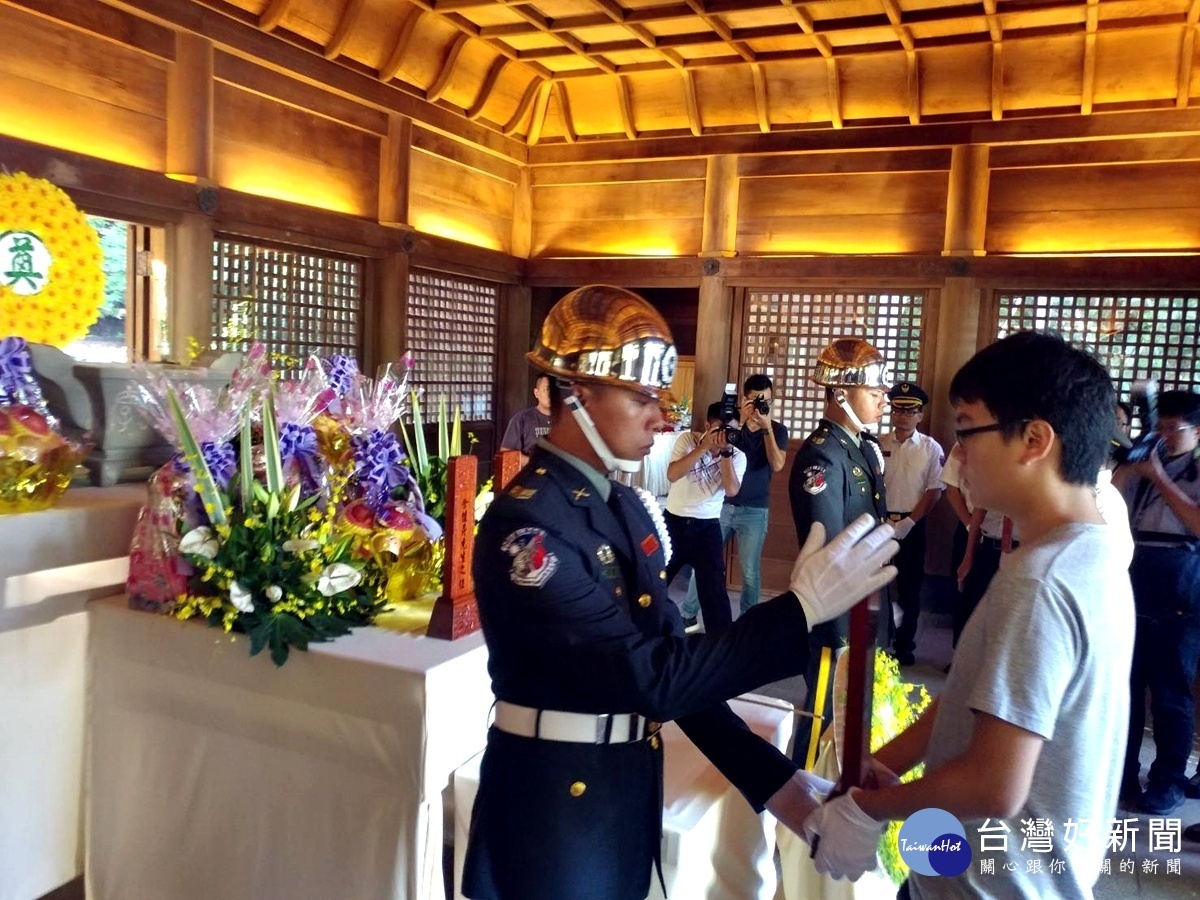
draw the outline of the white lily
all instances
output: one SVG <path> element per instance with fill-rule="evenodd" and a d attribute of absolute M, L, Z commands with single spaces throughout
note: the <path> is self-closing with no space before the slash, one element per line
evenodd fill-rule
<path fill-rule="evenodd" d="M 220 547 L 218 539 L 212 529 L 207 526 L 200 526 L 186 533 L 180 541 L 179 549 L 181 553 L 196 555 L 209 559 L 215 559 Z"/>
<path fill-rule="evenodd" d="M 282 545 L 282 549 L 286 551 L 295 553 L 314 550 L 319 548 L 319 542 L 313 539 L 299 538 L 295 538 L 285 541 Z"/>
<path fill-rule="evenodd" d="M 244 613 L 249 613 L 254 611 L 251 592 L 235 581 L 230 586 L 230 599 L 234 606 L 240 611 Z"/>
<path fill-rule="evenodd" d="M 321 573 L 317 587 L 319 592 L 326 597 L 330 597 L 356 586 L 362 579 L 362 575 L 356 568 L 344 563 L 335 563 L 326 567 Z"/>
<path fill-rule="evenodd" d="M 271 585 L 266 588 L 265 593 L 268 599 L 273 602 L 277 602 L 283 597 L 283 590 L 277 585 Z"/>

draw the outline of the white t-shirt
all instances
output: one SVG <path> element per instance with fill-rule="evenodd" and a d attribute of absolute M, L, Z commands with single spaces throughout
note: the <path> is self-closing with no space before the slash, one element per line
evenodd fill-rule
<path fill-rule="evenodd" d="M 928 744 L 927 771 L 935 771 L 966 752 L 980 712 L 988 714 L 1042 738 L 1043 742 L 1028 796 L 1017 814 L 1002 820 L 967 819 L 962 824 L 974 855 L 970 869 L 958 877 L 910 876 L 910 890 L 914 900 L 955 897 L 1090 898 L 1105 851 L 1123 769 L 1130 696 L 1128 682 L 1135 626 L 1132 592 L 1118 531 L 1108 525 L 1071 523 L 1004 556 L 982 600 L 963 630 L 939 704 Z M 1055 858 L 1065 865 L 1057 872 L 1049 867 Z M 1026 842 L 1030 827 L 1036 832 L 1035 840 Z"/>
<path fill-rule="evenodd" d="M 719 457 L 707 450 L 694 465 L 682 477 L 671 483 L 666 502 L 666 510 L 677 516 L 704 519 L 719 519 L 725 492 L 722 482 Z M 702 435 L 695 432 L 687 432 L 679 436 L 672 450 L 671 462 L 682 459 L 698 445 Z M 741 481 L 746 471 L 747 462 L 745 454 L 735 447 L 733 451 L 732 463 L 735 476 Z"/>
<path fill-rule="evenodd" d="M 893 432 L 880 436 L 879 442 L 885 457 L 884 473 L 888 511 L 909 513 L 914 509 L 928 490 L 941 489 L 940 477 L 942 470 L 944 454 L 938 442 L 928 435 L 916 431 L 902 443 Z"/>
<path fill-rule="evenodd" d="M 969 488 L 962 483 L 961 474 L 961 462 L 952 451 L 946 459 L 945 464 L 939 477 L 942 487 L 954 487 L 961 491 L 969 512 L 973 512 L 975 507 L 970 494 Z M 992 510 L 986 510 L 981 529 L 984 536 L 995 539 L 1001 539 L 1003 530 L 1003 514 Z M 1020 540 L 1014 526 L 1013 533 L 1013 540 Z"/>

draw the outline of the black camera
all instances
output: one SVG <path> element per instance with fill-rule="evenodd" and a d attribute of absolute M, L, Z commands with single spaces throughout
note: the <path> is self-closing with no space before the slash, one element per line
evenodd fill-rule
<path fill-rule="evenodd" d="M 1132 445 L 1118 461 L 1124 463 L 1136 463 L 1146 460 L 1163 443 L 1156 432 L 1157 418 L 1157 382 L 1152 379 L 1135 383 L 1131 393 L 1131 398 L 1138 418 L 1142 427 L 1141 434 L 1134 440 Z"/>
<path fill-rule="evenodd" d="M 753 399 L 752 403 L 755 410 L 762 415 L 767 415 L 770 410 L 770 402 L 760 395 Z"/>
<path fill-rule="evenodd" d="M 738 397 L 735 384 L 727 382 L 721 400 L 721 407 L 720 416 L 724 427 L 726 440 L 730 444 L 735 446 L 740 436 L 740 425 L 738 421 Z"/>

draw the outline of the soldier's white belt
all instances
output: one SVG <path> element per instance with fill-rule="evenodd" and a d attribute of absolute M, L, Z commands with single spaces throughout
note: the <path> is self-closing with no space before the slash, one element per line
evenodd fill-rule
<path fill-rule="evenodd" d="M 647 720 L 638 714 L 589 714 L 550 710 L 541 710 L 497 700 L 493 725 L 502 731 L 519 736 L 556 741 L 593 744 L 625 743 L 639 741 L 648 734 Z"/>

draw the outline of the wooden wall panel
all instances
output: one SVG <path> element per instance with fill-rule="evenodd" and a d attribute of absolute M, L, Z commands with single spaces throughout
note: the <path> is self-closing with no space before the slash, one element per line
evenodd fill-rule
<path fill-rule="evenodd" d="M 219 184 L 241 191 L 370 218 L 377 216 L 377 190 L 380 138 L 223 83 L 216 84 L 214 96 L 214 176 Z"/>
<path fill-rule="evenodd" d="M 842 116 L 847 120 L 886 117 L 907 117 L 909 110 L 907 90 L 907 61 L 903 52 L 850 57 L 838 62 Z"/>
<path fill-rule="evenodd" d="M 642 256 L 689 256 L 700 252 L 704 189 L 703 180 L 612 184 L 535 186 L 532 190 L 533 256 Z"/>
<path fill-rule="evenodd" d="M 943 245 L 948 177 L 945 172 L 879 173 L 742 179 L 740 185 L 737 247 L 739 254 L 805 253 L 938 253 Z"/>
<path fill-rule="evenodd" d="M 624 127 L 621 114 L 618 81 L 615 77 L 570 79 L 565 82 L 568 101 L 575 130 L 591 134 L 624 134 Z"/>
<path fill-rule="evenodd" d="M 810 59 L 779 64 L 765 63 L 763 67 L 768 97 L 787 97 L 786 104 L 776 104 L 771 107 L 771 119 L 774 124 L 789 124 L 815 122 L 829 122 L 831 118 L 829 99 L 827 65 L 823 59 Z"/>
<path fill-rule="evenodd" d="M 1107 32 L 1102 30 L 1097 35 L 1095 103 L 1153 99 L 1174 99 L 1177 92 L 1181 41 L 1180 30 L 1176 25 L 1161 28 Z"/>
<path fill-rule="evenodd" d="M 1006 110 L 1079 106 L 1082 98 L 1082 80 L 1080 76 L 1084 51 L 1085 39 L 1082 33 L 1057 37 L 1005 41 L 1003 52 L 1003 105 Z"/>
<path fill-rule="evenodd" d="M 409 222 L 419 231 L 486 248 L 508 252 L 511 247 L 514 188 L 513 184 L 431 153 L 415 149 L 410 158 Z"/>
<path fill-rule="evenodd" d="M 1166 163 L 994 171 L 991 178 L 987 239 L 988 252 L 1080 252 L 1200 249 L 1200 162 Z"/>
<path fill-rule="evenodd" d="M 990 108 L 991 74 L 991 44 L 938 47 L 922 49 L 918 55 L 920 86 L 921 112 L 923 116 L 952 115 L 977 112 Z"/>
<path fill-rule="evenodd" d="M 161 171 L 165 164 L 167 62 L 7 6 L 0 5 L 0 30 L 6 43 L 0 57 L 0 133 L 136 167 Z"/>
<path fill-rule="evenodd" d="M 756 101 L 752 74 L 747 67 L 734 67 L 731 71 L 726 67 L 698 68 L 694 74 L 697 91 L 700 116 L 706 127 L 715 128 L 742 126 L 755 121 Z M 790 104 L 792 95 L 778 93 L 774 107 L 780 107 Z M 774 122 L 775 109 L 771 105 L 771 88 L 768 81 L 768 108 Z"/>
<path fill-rule="evenodd" d="M 682 76 L 673 70 L 659 73 L 644 73 L 647 77 L 640 79 L 637 84 L 630 83 L 631 104 L 634 112 L 634 125 L 637 130 L 660 129 L 687 129 L 689 125 L 684 98 L 684 81 Z"/>

